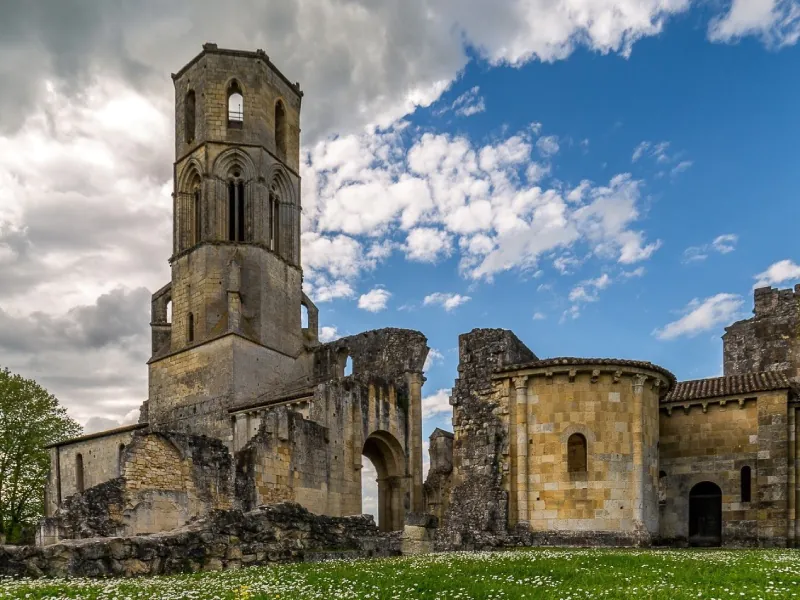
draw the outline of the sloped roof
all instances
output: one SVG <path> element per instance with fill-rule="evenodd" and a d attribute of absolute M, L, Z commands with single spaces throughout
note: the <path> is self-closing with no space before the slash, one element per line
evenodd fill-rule
<path fill-rule="evenodd" d="M 678 382 L 664 398 L 663 402 L 668 402 L 737 395 L 774 390 L 791 389 L 792 385 L 784 374 L 776 372 L 755 372 L 745 374 Z"/>
<path fill-rule="evenodd" d="M 536 368 L 552 366 L 587 366 L 592 365 L 632 367 L 655 371 L 665 375 L 670 382 L 675 382 L 676 378 L 670 371 L 651 362 L 626 359 L 606 358 L 559 357 L 553 357 L 554 358 L 541 359 L 524 363 L 505 365 L 496 369 L 496 373 L 516 371 L 528 368 Z"/>

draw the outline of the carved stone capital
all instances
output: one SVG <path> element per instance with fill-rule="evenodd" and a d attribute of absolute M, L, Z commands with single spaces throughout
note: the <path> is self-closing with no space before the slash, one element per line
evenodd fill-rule
<path fill-rule="evenodd" d="M 592 383 L 596 383 L 599 379 L 600 374 L 600 370 L 595 368 L 592 372 L 591 377 L 591 381 Z"/>
<path fill-rule="evenodd" d="M 527 384 L 528 376 L 519 376 L 517 377 L 513 377 L 513 384 L 516 390 L 517 389 L 525 388 Z"/>
<path fill-rule="evenodd" d="M 637 374 L 633 376 L 633 388 L 634 394 L 642 394 L 644 387 L 644 385 L 648 378 L 646 375 L 641 374 Z"/>

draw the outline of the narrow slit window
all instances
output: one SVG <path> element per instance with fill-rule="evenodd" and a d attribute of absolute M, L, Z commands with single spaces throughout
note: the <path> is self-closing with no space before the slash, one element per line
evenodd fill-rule
<path fill-rule="evenodd" d="M 228 186 L 228 215 L 229 219 L 228 236 L 229 241 L 235 241 L 236 237 L 236 218 L 237 214 L 236 209 L 236 188 L 235 183 L 231 181 Z"/>
<path fill-rule="evenodd" d="M 741 470 L 741 502 L 751 502 L 751 486 L 752 480 L 751 471 L 751 467 L 747 466 L 743 466 Z"/>
<path fill-rule="evenodd" d="M 280 253 L 279 235 L 280 237 L 280 202 L 278 194 L 273 186 L 269 196 L 269 212 L 270 226 L 269 245 L 271 250 L 277 253 Z"/>
<path fill-rule="evenodd" d="M 189 313 L 188 318 L 188 341 L 193 343 L 195 337 L 194 326 L 195 326 L 194 321 L 194 317 L 193 313 Z"/>
<path fill-rule="evenodd" d="M 76 454 L 76 471 L 75 475 L 76 479 L 76 488 L 78 493 L 82 493 L 85 491 L 84 470 L 84 466 L 83 457 L 81 453 Z"/>
<path fill-rule="evenodd" d="M 572 473 L 587 472 L 587 446 L 586 439 L 581 433 L 573 433 L 568 439 L 568 471 Z"/>
<path fill-rule="evenodd" d="M 286 155 L 286 112 L 282 101 L 278 100 L 275 105 L 275 137 L 276 149 L 279 155 Z"/>
<path fill-rule="evenodd" d="M 191 143 L 195 140 L 196 118 L 196 100 L 194 91 L 190 90 L 186 95 L 184 109 L 185 107 L 185 116 L 184 120 L 185 134 L 185 139 L 186 143 Z"/>
<path fill-rule="evenodd" d="M 193 197 L 193 244 L 198 244 L 201 240 L 201 221 L 200 198 L 200 190 L 198 188 L 194 190 Z"/>
<path fill-rule="evenodd" d="M 244 184 L 240 181 L 237 186 L 237 241 L 245 241 L 245 213 L 244 190 Z"/>

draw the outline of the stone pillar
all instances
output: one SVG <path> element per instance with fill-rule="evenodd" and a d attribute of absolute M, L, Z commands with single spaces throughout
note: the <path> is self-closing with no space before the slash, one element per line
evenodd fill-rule
<path fill-rule="evenodd" d="M 527 419 L 527 376 L 513 378 L 516 405 L 515 416 L 517 471 L 516 477 L 517 487 L 516 491 L 518 514 L 517 523 L 523 525 L 528 526 L 528 442 Z"/>
<path fill-rule="evenodd" d="M 648 377 L 641 374 L 633 376 L 633 388 L 634 396 L 633 415 L 631 431 L 633 468 L 632 481 L 634 492 L 634 504 L 632 512 L 636 528 L 646 529 L 644 510 L 644 474 L 648 467 L 644 463 L 643 456 L 644 434 L 644 425 L 643 421 L 645 397 L 644 392 L 644 386 Z"/>
<path fill-rule="evenodd" d="M 422 471 L 422 426 L 421 403 L 421 389 L 423 381 L 422 373 L 417 372 L 407 373 L 407 379 L 409 391 L 409 454 L 410 462 L 408 470 L 412 478 L 411 487 L 411 503 L 410 510 L 419 513 L 424 512 L 424 493 Z"/>

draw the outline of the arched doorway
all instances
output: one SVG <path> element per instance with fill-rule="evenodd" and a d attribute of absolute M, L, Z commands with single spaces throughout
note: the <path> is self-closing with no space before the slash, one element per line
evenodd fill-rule
<path fill-rule="evenodd" d="M 689 505 L 689 543 L 693 546 L 720 546 L 722 539 L 722 496 L 721 489 L 714 483 L 706 481 L 697 484 L 690 490 Z"/>
<path fill-rule="evenodd" d="M 378 494 L 377 505 L 379 527 L 381 531 L 395 531 L 403 528 L 405 509 L 404 501 L 405 493 L 405 454 L 400 444 L 393 435 L 385 431 L 377 431 L 368 436 L 363 447 L 362 454 L 367 457 L 374 467 L 377 473 Z"/>

